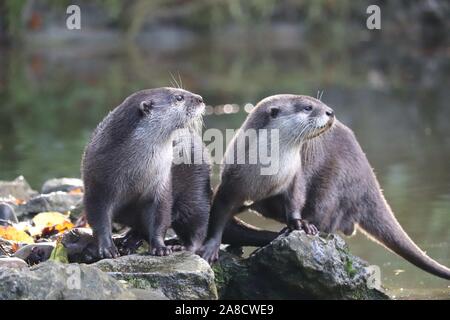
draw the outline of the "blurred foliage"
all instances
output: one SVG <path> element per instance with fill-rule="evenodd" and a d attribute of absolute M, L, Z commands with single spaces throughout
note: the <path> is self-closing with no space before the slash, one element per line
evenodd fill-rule
<path fill-rule="evenodd" d="M 251 25 L 265 23 L 278 19 L 282 21 L 302 21 L 314 26 L 330 19 L 338 20 L 347 19 L 359 12 L 364 3 L 371 4 L 368 0 L 359 1 L 341 0 L 284 0 L 280 1 L 272 0 L 217 0 L 213 1 L 205 0 L 132 0 L 128 1 L 114 0 L 80 0 L 75 3 L 81 6 L 85 5 L 91 8 L 96 7 L 108 13 L 112 25 L 118 25 L 130 38 L 134 38 L 146 23 L 165 21 L 172 21 L 185 26 L 208 31 L 229 24 Z M 37 2 L 33 0 L 2 0 L 3 2 L 0 6 L 0 16 L 6 17 L 7 31 L 11 37 L 18 37 L 27 26 L 26 21 L 31 12 L 31 8 L 37 4 L 41 7 L 47 7 L 49 11 L 56 10 L 60 13 L 65 14 L 65 7 L 74 2 L 67 0 L 41 0 Z"/>

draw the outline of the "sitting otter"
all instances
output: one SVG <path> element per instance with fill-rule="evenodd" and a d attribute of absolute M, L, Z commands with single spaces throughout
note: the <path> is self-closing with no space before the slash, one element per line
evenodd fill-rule
<path fill-rule="evenodd" d="M 300 152 L 304 142 L 326 132 L 332 126 L 334 119 L 334 111 L 319 100 L 307 96 L 285 95 L 277 95 L 262 100 L 251 112 L 226 151 L 224 159 L 232 159 L 231 163 L 224 163 L 221 175 L 221 182 L 214 196 L 207 239 L 199 252 L 207 261 L 212 262 L 218 259 L 218 254 L 223 232 L 231 216 L 238 212 L 245 202 L 252 201 L 258 203 L 266 199 L 277 196 L 282 199 L 284 220 L 291 229 L 302 229 L 311 234 L 317 233 L 317 228 L 303 219 L 301 213 L 306 197 L 305 180 L 302 176 Z M 251 155 L 255 148 L 262 143 L 270 144 L 279 143 L 279 170 L 273 174 L 262 175 L 261 171 L 263 164 L 259 161 L 255 164 L 248 163 L 238 164 L 237 158 L 241 156 L 235 152 L 240 142 L 250 131 L 255 130 L 259 133 L 261 129 L 274 130 L 279 133 L 279 141 L 265 141 L 264 135 L 250 136 L 249 146 L 243 150 L 246 159 Z"/>
<path fill-rule="evenodd" d="M 194 251 L 201 245 L 206 233 L 210 203 L 210 167 L 207 158 L 199 164 L 172 164 L 174 149 L 173 144 L 189 142 L 188 148 L 203 147 L 193 128 L 200 119 L 205 107 L 201 96 L 177 88 L 156 88 L 137 92 L 128 97 L 99 124 L 86 147 L 82 162 L 82 173 L 85 189 L 84 203 L 87 219 L 93 231 L 98 259 L 118 257 L 118 252 L 112 240 L 112 220 L 131 227 L 131 232 L 135 237 L 147 239 L 151 248 L 151 255 L 169 255 L 173 249 L 163 243 L 168 226 L 172 226 L 188 250 Z M 184 136 L 190 136 L 194 139 L 180 139 L 175 133 L 180 129 L 184 129 Z"/>
<path fill-rule="evenodd" d="M 333 128 L 313 139 L 306 140 L 303 144 L 300 152 L 301 160 L 301 166 L 297 166 L 297 176 L 301 178 L 301 182 L 298 186 L 306 196 L 304 201 L 297 201 L 302 206 L 301 217 L 313 224 L 322 232 L 333 233 L 340 231 L 346 235 L 351 235 L 356 231 L 356 227 L 378 242 L 420 268 L 430 273 L 445 279 L 450 279 L 450 270 L 427 256 L 408 236 L 397 221 L 383 195 L 375 175 L 365 155 L 351 130 L 343 124 L 336 120 Z M 237 219 L 232 219 L 226 227 L 223 238 L 224 243 L 240 246 L 264 246 L 276 237 L 278 233 L 260 230 L 242 222 Z M 287 214 L 286 198 L 282 195 L 275 195 L 257 201 L 250 205 L 236 209 L 236 213 L 248 209 L 256 211 L 264 216 L 285 223 Z M 226 185 L 236 190 L 239 184 L 234 183 L 236 179 L 227 179 Z M 284 161 L 282 165 L 290 167 L 294 164 Z M 287 100 L 291 100 L 290 96 L 280 96 Z M 214 224 L 214 218 L 211 218 L 210 224 Z M 280 98 L 277 103 L 284 100 Z"/>

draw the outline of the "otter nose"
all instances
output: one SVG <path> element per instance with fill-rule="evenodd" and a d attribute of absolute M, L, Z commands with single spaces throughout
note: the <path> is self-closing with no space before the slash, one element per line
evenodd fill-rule
<path fill-rule="evenodd" d="M 330 109 L 325 112 L 327 116 L 332 117 L 334 117 L 334 111 L 331 109 Z"/>
<path fill-rule="evenodd" d="M 196 96 L 195 99 L 196 102 L 200 104 L 203 103 L 203 98 L 200 96 Z"/>

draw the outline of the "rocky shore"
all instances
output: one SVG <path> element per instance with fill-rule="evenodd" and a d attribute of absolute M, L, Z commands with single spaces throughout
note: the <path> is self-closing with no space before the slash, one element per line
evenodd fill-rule
<path fill-rule="evenodd" d="M 223 250 L 219 262 L 211 268 L 208 263 L 193 253 L 181 252 L 165 257 L 147 256 L 145 243 L 134 254 L 125 254 L 117 259 L 107 259 L 95 262 L 89 255 L 89 248 L 92 243 L 92 235 L 82 216 L 83 185 L 80 179 L 53 179 L 44 183 L 40 192 L 33 190 L 22 176 L 12 181 L 0 181 L 0 299 L 210 299 L 389 299 L 368 264 L 350 253 L 343 239 L 336 235 L 309 236 L 300 231 L 283 234 L 269 244 L 245 258 Z M 116 243 L 120 250 L 120 226 L 116 226 Z M 46 224 L 39 232 L 35 230 L 44 220 Z M 66 218 L 61 223 L 59 214 Z"/>

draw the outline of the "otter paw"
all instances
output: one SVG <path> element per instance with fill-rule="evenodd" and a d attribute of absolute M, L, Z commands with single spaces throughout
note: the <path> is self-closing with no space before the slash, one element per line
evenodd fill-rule
<path fill-rule="evenodd" d="M 169 245 L 168 248 L 170 248 L 172 251 L 173 252 L 185 251 L 186 249 L 186 247 L 182 245 Z"/>
<path fill-rule="evenodd" d="M 316 226 L 303 219 L 295 219 L 291 221 L 290 221 L 288 225 L 288 229 L 291 231 L 296 230 L 301 230 L 305 231 L 306 234 L 311 235 L 315 235 L 319 232 Z"/>
<path fill-rule="evenodd" d="M 118 251 L 115 245 L 111 243 L 110 245 L 99 245 L 98 248 L 97 253 L 99 258 L 102 259 L 109 259 L 116 258 L 120 256 Z"/>
<path fill-rule="evenodd" d="M 197 252 L 200 256 L 210 264 L 212 264 L 218 260 L 219 258 L 219 253 L 220 243 L 219 245 L 215 243 L 205 243 Z"/>
<path fill-rule="evenodd" d="M 150 250 L 150 254 L 156 256 L 167 256 L 171 254 L 172 252 L 172 251 L 171 247 L 165 246 L 157 246 L 159 247 L 155 247 Z"/>

